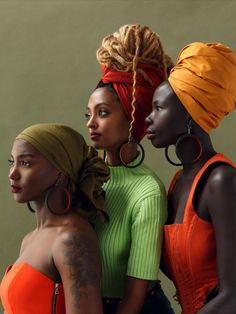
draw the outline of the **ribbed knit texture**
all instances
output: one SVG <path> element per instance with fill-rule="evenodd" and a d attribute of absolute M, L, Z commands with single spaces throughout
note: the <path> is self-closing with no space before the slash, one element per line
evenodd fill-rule
<path fill-rule="evenodd" d="M 127 275 L 141 279 L 154 280 L 158 279 L 158 275 L 163 232 L 163 226 L 167 218 L 166 197 L 166 193 L 163 184 L 158 178 L 149 168 L 142 164 L 142 165 L 136 168 L 125 168 L 124 166 L 110 167 L 111 173 L 111 179 L 104 186 L 106 193 L 106 206 L 110 219 L 109 225 L 105 225 L 101 222 L 97 222 L 96 227 L 102 258 L 102 295 L 106 297 L 112 297 L 121 298 L 124 292 L 124 288 Z"/>

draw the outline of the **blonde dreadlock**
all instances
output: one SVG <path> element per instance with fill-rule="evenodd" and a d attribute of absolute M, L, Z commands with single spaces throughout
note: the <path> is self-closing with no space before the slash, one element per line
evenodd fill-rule
<path fill-rule="evenodd" d="M 118 71 L 133 71 L 133 62 L 136 57 L 138 63 L 150 64 L 156 67 L 164 72 L 166 71 L 165 55 L 160 39 L 159 35 L 146 26 L 142 26 L 138 24 L 132 24 L 130 25 L 125 25 L 120 28 L 119 31 L 107 36 L 103 39 L 101 47 L 97 51 L 97 58 L 99 63 L 112 68 Z M 137 45 L 139 46 L 137 51 Z"/>
<path fill-rule="evenodd" d="M 101 47 L 97 51 L 97 58 L 100 64 L 102 64 L 109 68 L 113 68 L 117 71 L 133 71 L 133 89 L 131 106 L 132 106 L 131 120 L 129 134 L 129 141 L 132 141 L 132 132 L 135 113 L 136 99 L 135 94 L 136 88 L 137 72 L 139 72 L 144 78 L 147 81 L 152 85 L 152 83 L 144 71 L 138 68 L 138 63 L 149 64 L 155 66 L 164 73 L 164 78 L 167 78 L 167 68 L 166 61 L 168 59 L 164 52 L 159 35 L 146 26 L 142 26 L 138 24 L 123 25 L 119 30 L 119 31 L 107 36 L 103 39 Z"/>

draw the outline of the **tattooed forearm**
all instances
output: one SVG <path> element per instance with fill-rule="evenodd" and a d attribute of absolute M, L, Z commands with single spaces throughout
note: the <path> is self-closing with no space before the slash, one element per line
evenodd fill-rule
<path fill-rule="evenodd" d="M 70 269 L 70 276 L 73 283 L 71 287 L 71 292 L 75 298 L 75 304 L 76 308 L 80 308 L 80 302 L 82 297 L 88 298 L 89 293 L 87 288 L 91 287 L 98 286 L 100 281 L 99 268 L 99 259 L 98 255 L 97 250 L 93 241 L 87 235 L 82 233 L 78 235 L 77 232 L 76 234 L 72 234 L 64 241 L 65 249 L 64 253 L 65 257 L 65 263 Z"/>

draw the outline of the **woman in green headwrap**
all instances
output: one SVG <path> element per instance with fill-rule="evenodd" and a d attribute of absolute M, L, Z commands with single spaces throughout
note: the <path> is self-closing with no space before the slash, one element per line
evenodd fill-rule
<path fill-rule="evenodd" d="M 106 165 L 97 155 L 94 149 L 87 146 L 82 136 L 74 130 L 66 126 L 57 124 L 38 124 L 27 128 L 17 136 L 13 144 L 9 175 L 12 192 L 16 201 L 20 203 L 27 203 L 29 209 L 35 212 L 37 223 L 36 229 L 26 235 L 23 240 L 19 256 L 13 265 L 9 267 L 1 283 L 0 292 L 3 305 L 6 314 L 18 313 L 45 314 L 53 313 L 62 314 L 68 313 L 73 314 L 102 314 L 100 291 L 100 263 L 96 236 L 89 222 L 89 218 L 99 213 L 105 218 L 102 184 L 109 178 L 109 171 Z"/>

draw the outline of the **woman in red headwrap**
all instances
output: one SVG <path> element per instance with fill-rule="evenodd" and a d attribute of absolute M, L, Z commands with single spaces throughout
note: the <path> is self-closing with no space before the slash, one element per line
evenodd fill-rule
<path fill-rule="evenodd" d="M 106 225 L 96 222 L 96 227 L 102 258 L 102 289 L 104 314 L 173 313 L 168 300 L 162 291 L 158 282 L 158 276 L 163 226 L 166 220 L 166 194 L 163 184 L 155 174 L 146 166 L 142 164 L 144 151 L 139 143 L 146 133 L 145 117 L 151 110 L 151 103 L 154 90 L 166 78 L 166 58 L 159 37 L 146 26 L 134 25 L 125 25 L 117 32 L 104 38 L 102 45 L 97 52 L 97 57 L 102 69 L 102 77 L 97 87 L 90 97 L 86 114 L 90 137 L 96 148 L 106 150 L 106 159 L 111 171 L 111 179 L 104 187 L 106 194 L 106 205 L 111 221 Z M 138 145 L 142 151 L 137 150 Z"/>
<path fill-rule="evenodd" d="M 176 65 L 172 70 L 168 80 L 160 85 L 154 93 L 153 102 L 153 111 L 147 118 L 148 127 L 147 134 L 153 145 L 158 148 L 165 148 L 166 157 L 169 162 L 182 168 L 175 176 L 170 186 L 168 196 L 168 208 L 169 212 L 167 224 L 164 229 L 163 266 L 177 288 L 177 295 L 182 308 L 183 314 L 220 314 L 224 313 L 235 314 L 236 308 L 236 272 L 235 268 L 236 260 L 235 244 L 236 240 L 236 165 L 225 156 L 216 152 L 212 145 L 209 134 L 212 129 L 217 127 L 222 118 L 236 107 L 236 57 L 229 47 L 219 43 L 194 43 L 187 46 L 181 51 Z M 175 145 L 176 154 L 180 162 L 176 162 L 170 157 L 168 149 L 169 145 Z"/>

